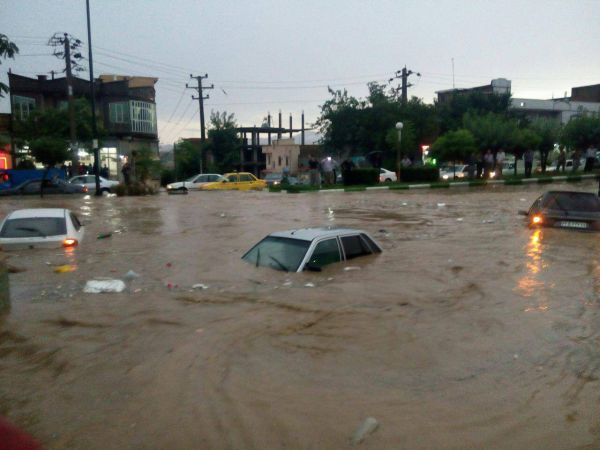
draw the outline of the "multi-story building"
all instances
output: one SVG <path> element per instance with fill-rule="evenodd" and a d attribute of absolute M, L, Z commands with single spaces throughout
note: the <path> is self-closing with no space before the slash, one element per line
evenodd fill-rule
<path fill-rule="evenodd" d="M 567 123 L 572 117 L 588 113 L 600 113 L 600 84 L 585 86 L 573 87 L 571 97 L 566 95 L 560 98 L 544 99 L 516 98 L 512 97 L 510 101 L 510 109 L 530 119 L 542 118 L 555 120 L 563 124 Z M 475 93 L 503 95 L 511 93 L 511 81 L 500 78 L 492 80 L 490 84 L 471 88 L 451 89 L 438 91 L 437 103 L 443 103 L 448 101 L 454 96 Z"/>
<path fill-rule="evenodd" d="M 121 162 L 125 157 L 130 157 L 135 150 L 144 147 L 150 147 L 158 153 L 158 143 L 155 92 L 154 86 L 158 79 L 150 77 L 132 77 L 113 75 L 102 75 L 94 82 L 97 119 L 107 135 L 101 137 L 100 164 L 108 167 L 113 176 L 119 173 Z M 66 108 L 68 100 L 68 87 L 66 78 L 49 79 L 45 76 L 38 76 L 37 79 L 9 73 L 9 81 L 11 100 L 12 120 L 24 120 L 34 109 L 57 108 Z M 73 76 L 72 85 L 74 98 L 82 97 L 90 98 L 90 82 Z M 81 152 L 82 160 L 90 159 L 85 152 Z M 17 149 L 13 149 L 14 155 Z"/>

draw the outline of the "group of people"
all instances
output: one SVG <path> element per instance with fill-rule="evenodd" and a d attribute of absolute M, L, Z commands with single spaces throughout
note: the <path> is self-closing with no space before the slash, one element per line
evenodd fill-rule
<path fill-rule="evenodd" d="M 336 182 L 338 168 L 341 169 L 342 173 L 350 171 L 356 167 L 354 162 L 349 158 L 346 159 L 340 164 L 330 156 L 325 157 L 320 161 L 310 154 L 308 162 L 310 186 L 320 187 L 321 183 L 326 186 L 335 184 Z"/>

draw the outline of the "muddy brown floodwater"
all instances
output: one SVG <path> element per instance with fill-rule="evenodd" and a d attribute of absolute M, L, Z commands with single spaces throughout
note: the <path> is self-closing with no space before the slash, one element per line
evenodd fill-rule
<path fill-rule="evenodd" d="M 380 426 L 359 445 L 363 448 L 600 448 L 600 235 L 559 230 L 529 230 L 517 214 L 549 187 L 535 185 L 476 189 L 313 194 L 298 195 L 236 192 L 215 192 L 143 198 L 88 198 L 2 199 L 0 217 L 17 208 L 43 206 L 70 207 L 86 222 L 86 238 L 74 252 L 39 250 L 11 253 L 10 263 L 24 271 L 10 275 L 12 309 L 0 325 L 0 413 L 39 439 L 47 448 L 207 448 L 255 449 L 278 448 L 327 449 L 350 447 L 353 434 L 368 416 L 376 419 Z M 348 226 L 367 230 L 384 246 L 383 254 L 329 267 L 321 273 L 290 274 L 244 264 L 240 259 L 245 250 L 271 231 L 317 225 Z M 139 274 L 121 294 L 85 294 L 82 286 L 93 277 L 122 278 L 130 269 Z M 597 190 L 597 184 L 552 185 L 552 189 Z M 76 265 L 74 272 L 54 273 L 55 265 Z M 111 231 L 112 238 L 97 240 L 97 234 Z M 208 289 L 191 289 L 201 282 Z"/>

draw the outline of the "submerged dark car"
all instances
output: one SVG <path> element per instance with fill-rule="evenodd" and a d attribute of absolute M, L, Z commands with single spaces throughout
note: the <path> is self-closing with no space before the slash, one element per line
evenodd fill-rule
<path fill-rule="evenodd" d="M 547 227 L 566 228 L 590 231 L 600 231 L 600 199 L 596 194 L 592 193 L 568 191 L 549 191 L 537 199 L 532 205 L 528 211 L 519 212 L 527 217 L 529 226 L 536 227 Z"/>
<path fill-rule="evenodd" d="M 43 179 L 33 179 L 24 182 L 14 187 L 2 190 L 0 190 L 0 195 L 39 195 L 43 182 L 43 194 L 69 194 L 88 193 L 88 188 L 81 184 L 72 184 L 60 179 Z"/>

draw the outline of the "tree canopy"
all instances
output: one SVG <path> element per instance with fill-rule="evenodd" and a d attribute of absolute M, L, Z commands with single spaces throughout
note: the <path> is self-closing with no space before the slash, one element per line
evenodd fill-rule
<path fill-rule="evenodd" d="M 566 124 L 562 132 L 560 140 L 562 144 L 574 149 L 583 150 L 589 146 L 600 145 L 600 116 L 596 114 L 591 115 L 581 116 L 572 119 Z"/>
<path fill-rule="evenodd" d="M 476 141 L 473 135 L 469 130 L 463 129 L 450 131 L 438 138 L 431 147 L 432 156 L 442 161 L 454 162 L 462 160 L 466 160 L 468 156 L 476 152 L 477 148 Z"/>
<path fill-rule="evenodd" d="M 9 58 L 14 59 L 14 55 L 19 53 L 19 49 L 16 44 L 10 41 L 6 35 L 0 33 L 0 65 L 2 59 L 6 59 Z M 5 96 L 3 95 L 8 92 L 8 86 L 5 84 L 0 82 L 0 98 Z"/>

